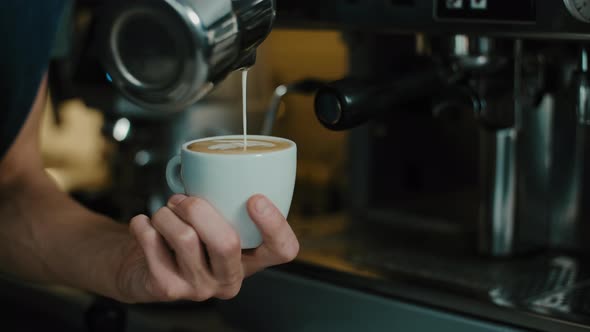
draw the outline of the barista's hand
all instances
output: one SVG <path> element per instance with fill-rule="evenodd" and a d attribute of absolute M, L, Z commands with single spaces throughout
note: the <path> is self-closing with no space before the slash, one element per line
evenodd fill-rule
<path fill-rule="evenodd" d="M 123 300 L 129 302 L 165 301 L 184 300 L 204 301 L 211 298 L 230 299 L 237 295 L 245 277 L 268 267 L 289 262 L 295 258 L 299 250 L 299 244 L 290 226 L 277 208 L 265 197 L 258 195 L 251 198 L 247 204 L 250 215 L 262 233 L 264 242 L 262 246 L 249 252 L 242 252 L 238 234 L 216 211 L 212 206 L 202 199 L 176 195 L 170 199 L 167 206 L 158 211 L 151 220 L 145 216 L 137 216 L 132 220 L 130 229 L 137 242 L 128 248 L 117 279 Z"/>

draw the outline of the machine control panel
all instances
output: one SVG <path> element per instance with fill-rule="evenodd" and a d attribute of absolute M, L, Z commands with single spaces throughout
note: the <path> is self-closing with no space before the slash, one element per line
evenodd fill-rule
<path fill-rule="evenodd" d="M 536 0 L 521 0 L 517 1 L 497 0 L 437 0 L 435 3 L 435 18 L 441 20 L 487 21 L 500 23 L 502 22 L 511 23 L 520 22 L 525 23 L 530 22 L 534 22 L 536 17 Z"/>
<path fill-rule="evenodd" d="M 563 40 L 590 40 L 590 0 L 322 0 L 322 6 L 318 6 L 317 0 L 299 0 L 297 1 L 278 1 L 277 5 L 279 26 L 328 28 L 401 33 L 413 33 L 417 32 L 437 34 L 447 34 L 466 33 L 500 37 Z"/>

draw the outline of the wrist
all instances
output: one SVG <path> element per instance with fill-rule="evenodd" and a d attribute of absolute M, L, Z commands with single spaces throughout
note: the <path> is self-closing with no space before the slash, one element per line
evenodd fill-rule
<path fill-rule="evenodd" d="M 50 274 L 58 283 L 119 300 L 123 295 L 120 291 L 117 280 L 120 269 L 124 262 L 125 256 L 132 241 L 125 225 L 120 225 L 109 219 L 104 217 L 92 215 L 80 220 L 80 225 L 70 225 L 68 230 L 69 236 L 67 240 L 54 244 L 54 250 L 48 250 L 51 256 L 45 259 L 47 268 L 51 270 Z"/>
<path fill-rule="evenodd" d="M 95 229 L 95 236 L 92 241 L 93 243 L 90 247 L 90 252 L 78 255 L 82 258 L 88 257 L 91 263 L 88 271 L 82 271 L 83 278 L 92 280 L 88 286 L 88 290 L 104 296 L 112 298 L 121 301 L 128 302 L 125 286 L 121 281 L 131 253 L 134 251 L 135 241 L 129 233 L 126 225 L 117 224 L 112 221 L 104 221 L 104 223 Z"/>

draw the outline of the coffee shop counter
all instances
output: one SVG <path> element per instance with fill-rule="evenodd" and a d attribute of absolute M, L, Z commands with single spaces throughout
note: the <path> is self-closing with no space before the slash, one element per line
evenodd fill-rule
<path fill-rule="evenodd" d="M 391 242 L 419 242 L 421 249 L 431 239 L 427 237 L 395 239 L 387 232 L 366 234 L 366 230 L 353 228 L 341 215 L 321 218 L 291 221 L 301 241 L 301 254 L 296 262 L 282 267 L 268 270 L 246 280 L 239 296 L 232 301 L 212 301 L 205 303 L 183 303 L 148 305 L 123 305 L 76 290 L 54 287 L 37 287 L 3 279 L 0 285 L 0 298 L 13 309 L 15 326 L 22 330 L 26 323 L 45 327 L 55 325 L 61 330 L 86 331 L 257 331 L 313 332 L 318 331 L 449 331 L 586 331 L 585 325 L 512 307 L 500 306 L 477 292 L 487 287 L 503 264 L 491 267 L 464 257 L 454 259 L 444 258 L 448 249 L 438 248 L 439 252 L 425 251 L 409 251 L 398 246 L 392 254 Z M 431 274 L 444 270 L 458 273 Z M 479 276 L 478 269 L 492 276 Z M 454 283 L 444 278 L 457 278 Z"/>
<path fill-rule="evenodd" d="M 2 331 L 40 330 L 79 331 L 205 331 L 216 332 L 263 331 L 382 331 L 386 330 L 419 331 L 447 330 L 452 331 L 519 331 L 504 326 L 418 306 L 403 302 L 301 277 L 293 273 L 275 270 L 269 270 L 247 281 L 240 296 L 234 300 L 225 302 L 215 301 L 203 304 L 181 303 L 162 305 L 122 305 L 75 290 L 50 287 L 35 287 L 4 280 L 0 292 L 3 302 L 10 305 L 8 321 L 4 321 Z"/>

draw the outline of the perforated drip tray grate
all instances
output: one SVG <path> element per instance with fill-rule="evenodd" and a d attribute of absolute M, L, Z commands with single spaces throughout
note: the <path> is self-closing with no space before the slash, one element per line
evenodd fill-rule
<path fill-rule="evenodd" d="M 404 251 L 398 253 L 353 255 L 351 259 L 358 264 L 373 268 L 384 275 L 389 275 L 395 278 L 407 278 L 415 282 L 441 287 L 471 296 L 490 301 L 499 306 L 517 308 L 545 315 L 556 316 L 579 322 L 590 322 L 590 273 L 576 259 L 565 256 L 541 257 L 532 259 L 493 261 L 462 257 L 443 257 L 425 253 L 413 253 Z"/>
<path fill-rule="evenodd" d="M 490 290 L 490 296 L 494 303 L 501 305 L 526 308 L 542 314 L 546 314 L 575 318 L 579 320 L 590 321 L 590 280 L 588 274 L 581 270 L 580 264 L 572 258 L 563 256 L 553 258 L 546 270 L 518 281 L 511 285 L 501 285 Z"/>

